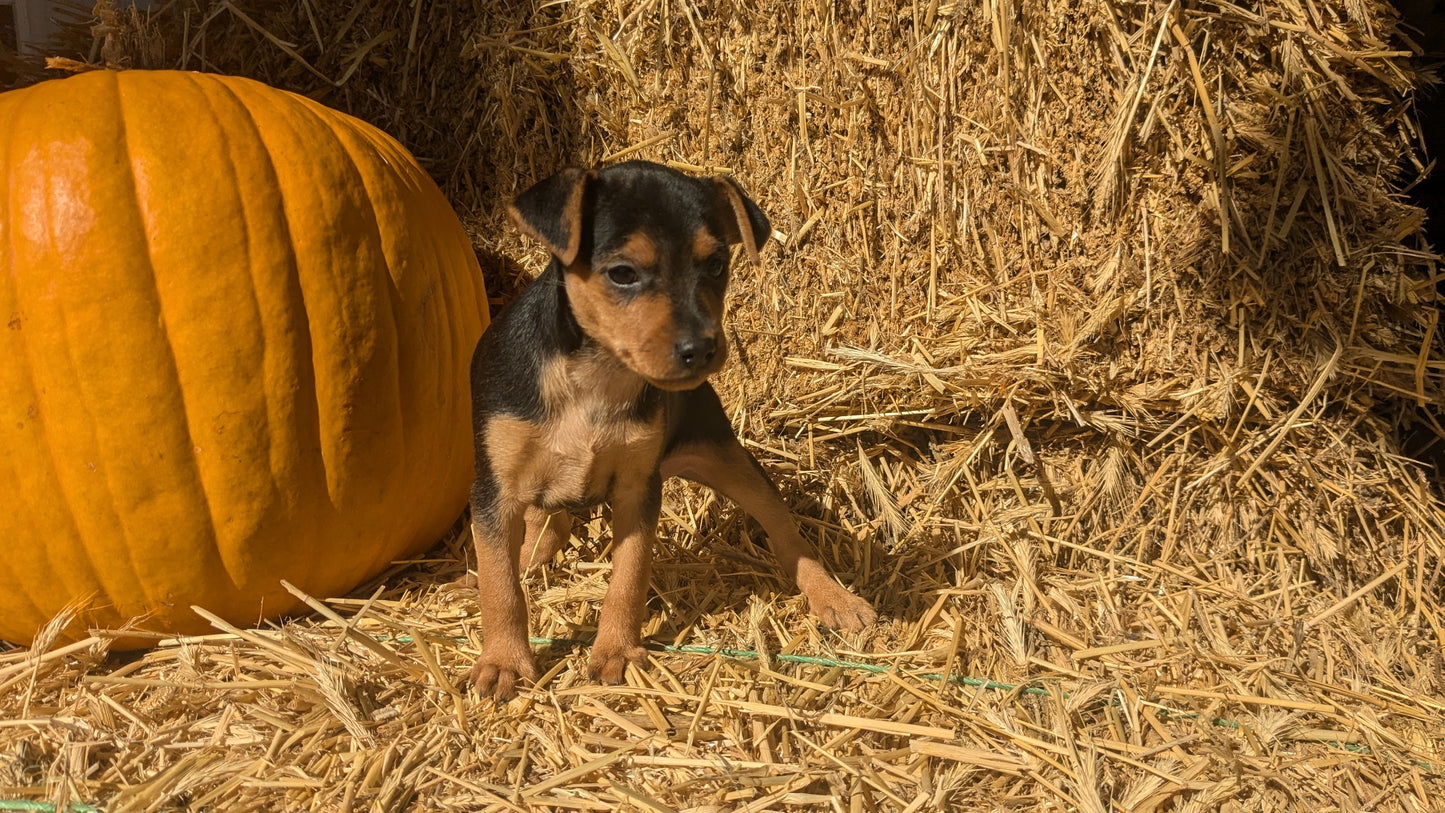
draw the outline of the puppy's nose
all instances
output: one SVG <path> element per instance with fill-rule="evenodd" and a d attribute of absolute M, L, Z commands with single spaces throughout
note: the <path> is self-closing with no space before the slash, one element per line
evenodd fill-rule
<path fill-rule="evenodd" d="M 693 336 L 678 340 L 675 346 L 675 356 L 682 367 L 692 369 L 704 367 L 714 359 L 717 349 L 717 342 L 715 338 L 703 336 Z"/>

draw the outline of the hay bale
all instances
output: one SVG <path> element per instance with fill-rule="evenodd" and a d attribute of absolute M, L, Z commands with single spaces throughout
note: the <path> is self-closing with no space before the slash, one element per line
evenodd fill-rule
<path fill-rule="evenodd" d="M 316 0 L 266 8 L 178 3 L 150 21 L 164 54 L 112 47 L 107 59 L 242 73 L 315 96 L 399 135 L 450 192 L 504 298 L 542 265 L 543 255 L 505 226 L 504 200 L 556 166 L 636 156 L 739 175 L 781 232 L 760 270 L 741 268 L 731 300 L 737 360 L 718 382 L 750 446 L 775 470 L 829 561 L 893 620 L 856 638 L 823 634 L 775 572 L 750 523 L 700 489 L 670 488 L 648 633 L 663 649 L 620 690 L 591 685 L 580 667 L 605 579 L 606 523 L 578 524 L 579 550 L 530 584 L 535 632 L 550 641 L 541 689 L 507 707 L 466 696 L 459 684 L 477 647 L 460 537 L 358 597 L 314 602 L 328 612 L 275 630 L 225 629 L 210 639 L 170 643 L 124 666 L 104 658 L 104 645 L 0 654 L 0 784 L 30 799 L 104 801 L 110 807 L 378 807 L 832 809 L 996 808 L 1006 804 L 1063 808 L 1428 809 L 1441 794 L 1441 570 L 1445 507 L 1424 466 L 1401 453 L 1403 419 L 1438 437 L 1445 365 L 1435 290 L 1439 260 L 1421 240 L 1422 213 L 1398 192 L 1423 168 L 1410 104 L 1420 79 L 1388 5 L 1267 0 L 1255 6 L 998 0 L 847 9 L 769 0 L 705 10 L 692 1 L 358 4 Z M 750 650 L 754 659 L 695 651 Z"/>

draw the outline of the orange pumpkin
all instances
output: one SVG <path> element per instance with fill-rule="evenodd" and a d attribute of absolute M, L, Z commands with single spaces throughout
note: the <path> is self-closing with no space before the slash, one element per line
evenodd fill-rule
<path fill-rule="evenodd" d="M 93 72 L 0 95 L 0 513 L 0 638 L 25 643 L 69 601 L 86 600 L 86 609 L 63 637 L 145 616 L 140 628 L 181 633 L 209 631 L 193 603 L 239 624 L 293 611 L 299 604 L 281 585 L 285 578 L 315 596 L 337 595 L 435 542 L 463 510 L 473 474 L 468 373 L 470 353 L 489 319 L 483 281 L 468 238 L 437 187 L 398 142 L 364 123 L 304 98 L 245 79 L 172 71 Z"/>

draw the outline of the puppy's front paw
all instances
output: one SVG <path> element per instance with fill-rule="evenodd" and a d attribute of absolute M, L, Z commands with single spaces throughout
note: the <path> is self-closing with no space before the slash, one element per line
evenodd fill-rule
<path fill-rule="evenodd" d="M 608 641 L 600 639 L 594 645 L 589 661 L 589 674 L 593 679 L 606 684 L 621 684 L 624 679 L 626 665 L 630 662 L 639 667 L 645 667 L 647 660 L 647 651 L 637 642 Z"/>
<path fill-rule="evenodd" d="M 505 700 L 514 696 L 518 680 L 535 681 L 537 673 L 531 652 L 524 643 L 520 646 L 484 646 L 481 654 L 471 670 L 469 679 L 482 697 L 494 697 L 499 700 Z"/>
<path fill-rule="evenodd" d="M 868 601 L 851 593 L 841 586 L 834 584 L 822 595 L 809 595 L 809 602 L 813 612 L 825 628 L 846 631 L 856 631 L 872 624 L 877 619 L 877 614 Z"/>

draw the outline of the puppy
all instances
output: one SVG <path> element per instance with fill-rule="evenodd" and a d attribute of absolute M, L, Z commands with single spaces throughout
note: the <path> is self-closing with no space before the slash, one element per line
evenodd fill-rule
<path fill-rule="evenodd" d="M 769 221 L 735 181 L 725 176 L 695 178 L 654 163 L 632 161 L 597 170 L 566 169 L 521 193 L 509 211 L 520 229 L 547 246 L 554 258 L 538 279 L 505 307 L 478 344 L 471 366 L 477 475 L 470 500 L 484 646 L 470 676 L 480 694 L 509 698 L 519 680 L 534 681 L 537 674 L 528 642 L 527 612 L 519 576 L 525 567 L 547 562 L 569 537 L 571 511 L 611 504 L 613 569 L 589 663 L 593 678 L 620 683 L 627 663 L 645 664 L 641 631 L 663 480 L 675 475 L 709 486 L 730 498 L 759 521 L 784 572 L 797 583 L 824 626 L 857 630 L 876 619 L 870 604 L 839 585 L 800 534 L 782 499 L 754 458 L 739 444 L 708 377 L 723 365 L 727 349 L 721 325 L 732 244 L 741 244 L 751 260 L 771 233 Z"/>

